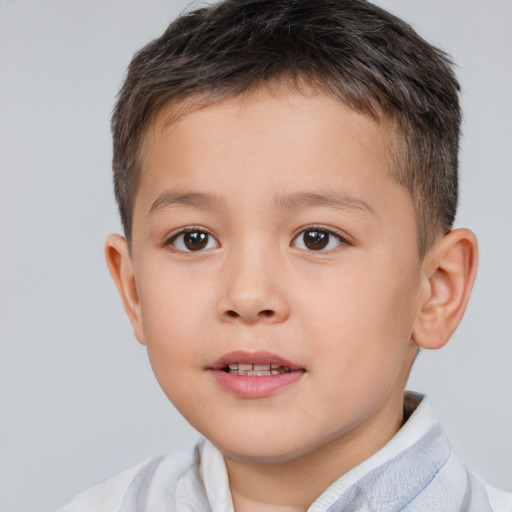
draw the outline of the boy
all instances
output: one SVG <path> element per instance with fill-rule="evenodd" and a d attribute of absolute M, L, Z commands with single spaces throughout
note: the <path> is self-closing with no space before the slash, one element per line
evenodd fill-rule
<path fill-rule="evenodd" d="M 107 240 L 106 258 L 138 340 L 146 345 L 155 376 L 169 398 L 206 440 L 191 453 L 172 454 L 137 466 L 78 496 L 62 511 L 165 511 L 169 510 L 256 511 L 495 511 L 512 510 L 512 496 L 488 487 L 458 463 L 425 398 L 403 391 L 418 348 L 439 348 L 447 342 L 463 315 L 476 272 L 477 243 L 469 230 L 452 230 L 457 201 L 457 158 L 460 118 L 457 83 L 446 55 L 420 39 L 408 25 L 369 3 L 358 0 L 230 0 L 181 16 L 161 37 L 134 56 L 113 116 L 115 189 L 126 238 L 114 235 Z"/>

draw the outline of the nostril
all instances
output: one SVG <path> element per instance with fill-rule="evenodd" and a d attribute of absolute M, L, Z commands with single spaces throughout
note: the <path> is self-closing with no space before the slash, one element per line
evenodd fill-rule
<path fill-rule="evenodd" d="M 218 308 L 222 310 L 219 312 L 221 320 L 227 322 L 237 322 L 241 320 L 250 324 L 256 323 L 258 322 L 271 323 L 279 322 L 287 316 L 285 315 L 281 315 L 281 310 L 273 308 L 263 309 L 256 304 L 235 305 L 230 304 L 231 308 L 228 307 L 224 308 Z"/>

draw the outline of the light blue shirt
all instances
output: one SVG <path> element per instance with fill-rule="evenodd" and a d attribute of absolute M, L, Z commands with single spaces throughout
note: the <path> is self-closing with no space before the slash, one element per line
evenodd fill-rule
<path fill-rule="evenodd" d="M 307 510 L 310 512 L 512 512 L 512 495 L 488 486 L 465 468 L 452 452 L 450 445 L 428 401 L 421 395 L 408 393 L 408 402 L 412 404 L 411 415 L 399 432 L 378 452 L 342 476 L 323 492 Z M 171 453 L 134 467 L 81 494 L 57 512 L 233 512 L 233 508 L 225 463 L 222 455 L 216 447 L 208 441 L 201 441 L 192 451 Z"/>

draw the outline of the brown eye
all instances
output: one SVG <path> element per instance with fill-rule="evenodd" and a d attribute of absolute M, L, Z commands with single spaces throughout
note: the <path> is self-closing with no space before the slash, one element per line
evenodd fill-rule
<path fill-rule="evenodd" d="M 170 243 L 177 249 L 186 252 L 195 252 L 216 247 L 218 246 L 218 242 L 207 232 L 199 230 L 188 230 L 180 233 L 171 239 Z"/>
<path fill-rule="evenodd" d="M 311 250 L 320 250 L 325 248 L 329 240 L 329 234 L 323 232 L 317 231 L 306 231 L 303 235 L 303 240 L 306 247 Z"/>
<path fill-rule="evenodd" d="M 340 236 L 327 230 L 315 229 L 311 228 L 300 233 L 298 237 L 294 240 L 293 245 L 298 248 L 313 251 L 323 251 L 335 248 L 341 244 L 343 240 Z"/>
<path fill-rule="evenodd" d="M 209 237 L 207 233 L 201 232 L 189 232 L 184 234 L 184 244 L 188 249 L 193 251 L 198 250 L 204 249 L 207 245 Z"/>

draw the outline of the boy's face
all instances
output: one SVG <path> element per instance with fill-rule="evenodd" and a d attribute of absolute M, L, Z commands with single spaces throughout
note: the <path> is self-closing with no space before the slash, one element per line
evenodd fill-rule
<path fill-rule="evenodd" d="M 260 91 L 249 95 L 244 102 L 233 99 L 186 116 L 169 126 L 161 115 L 149 133 L 133 217 L 132 259 L 137 294 L 132 297 L 136 338 L 146 344 L 152 366 L 161 387 L 187 420 L 226 454 L 244 461 L 287 461 L 344 439 L 362 447 L 390 427 L 397 429 L 401 418 L 402 394 L 415 351 L 411 336 L 419 300 L 420 270 L 414 209 L 409 194 L 389 176 L 386 129 L 329 98 L 288 93 L 271 98 Z M 229 363 L 283 366 L 276 375 L 236 376 L 222 370 Z"/>

